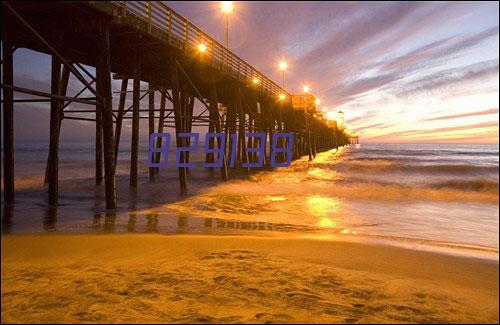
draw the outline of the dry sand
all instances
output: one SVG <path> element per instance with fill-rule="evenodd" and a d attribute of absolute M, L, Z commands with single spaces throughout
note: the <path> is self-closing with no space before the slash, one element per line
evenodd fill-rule
<path fill-rule="evenodd" d="M 117 235 L 2 235 L 1 313 L 2 323 L 23 322 L 284 322 L 446 322 L 483 322 L 498 323 L 498 262 L 359 243 L 291 238 L 268 238 L 237 236 L 203 236 Z"/>

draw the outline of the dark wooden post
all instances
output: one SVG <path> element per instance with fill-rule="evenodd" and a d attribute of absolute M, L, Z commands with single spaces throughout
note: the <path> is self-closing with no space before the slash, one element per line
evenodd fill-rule
<path fill-rule="evenodd" d="M 312 155 L 314 159 L 316 157 L 317 149 L 317 132 L 318 132 L 316 123 L 313 122 L 315 122 L 313 119 L 312 128 L 311 126 L 312 134 Z"/>
<path fill-rule="evenodd" d="M 284 103 L 283 105 L 282 101 L 278 106 L 278 120 L 277 131 L 279 132 L 283 132 L 284 128 L 283 126 L 284 122 L 283 117 L 283 112 L 282 112 Z M 279 137 L 277 143 L 278 148 L 282 148 L 285 146 L 284 139 L 281 137 Z M 281 162 L 285 161 L 285 153 L 281 153 L 277 155 L 277 159 Z"/>
<path fill-rule="evenodd" d="M 187 132 L 187 129 L 185 117 L 187 113 L 188 107 L 188 99 L 189 101 L 188 95 L 187 86 L 186 82 L 184 78 L 179 78 L 180 92 L 180 105 L 181 103 L 180 110 L 179 118 L 180 126 L 180 132 Z M 179 142 L 176 146 L 183 147 L 187 147 L 187 138 L 183 137 L 182 138 L 178 138 Z M 180 158 L 180 162 L 185 163 L 186 161 L 186 153 L 182 151 Z M 183 168 L 185 174 L 187 175 L 187 169 Z"/>
<path fill-rule="evenodd" d="M 152 83 L 150 81 L 149 85 L 148 104 L 148 122 L 149 130 L 148 139 L 151 134 L 154 133 L 154 126 L 155 128 L 154 121 L 155 115 L 154 111 L 155 89 Z M 150 181 L 154 180 L 155 171 L 154 167 L 150 167 L 148 171 L 149 171 L 149 179 Z"/>
<path fill-rule="evenodd" d="M 312 156 L 312 141 L 311 136 L 310 115 L 308 111 L 305 111 L 304 113 L 306 129 L 307 144 L 307 148 L 309 159 L 309 161 L 312 161 L 313 157 Z"/>
<path fill-rule="evenodd" d="M 56 205 L 58 200 L 58 167 L 59 135 L 60 113 L 59 111 L 61 107 L 59 99 L 51 98 L 50 103 L 50 133 L 48 173 L 48 187 L 49 197 L 48 199 L 49 205 Z M 51 78 L 51 93 L 57 96 L 60 92 L 61 66 L 61 61 L 56 56 L 52 55 Z"/>
<path fill-rule="evenodd" d="M 97 67 L 99 84 L 98 92 L 101 94 L 101 111 L 103 134 L 104 163 L 105 177 L 105 185 L 106 209 L 116 209 L 115 163 L 114 151 L 113 128 L 113 113 L 112 96 L 111 73 L 110 42 L 109 44 L 109 29 L 104 23 L 101 27 L 101 41 Z"/>
<path fill-rule="evenodd" d="M 174 109 L 174 113 L 176 136 L 176 140 L 177 146 L 183 146 L 183 140 L 177 135 L 183 132 L 183 125 L 182 121 L 183 109 L 184 105 L 181 104 L 179 80 L 179 75 L 177 65 L 177 61 L 173 60 L 171 65 L 172 83 L 172 96 Z M 178 168 L 180 187 L 181 193 L 184 194 L 187 192 L 186 175 L 186 169 L 182 167 Z M 180 161 L 183 161 L 182 156 Z"/>
<path fill-rule="evenodd" d="M 270 123 L 270 119 L 271 119 L 269 111 L 270 111 L 270 107 L 267 100 L 266 99 L 262 99 L 260 103 L 261 114 L 260 115 L 260 126 L 259 132 L 265 133 L 266 135 L 266 143 L 264 149 L 264 162 L 265 166 L 270 166 L 270 157 L 268 154 L 267 146 L 270 145 L 271 136 Z"/>
<path fill-rule="evenodd" d="M 96 120 L 95 127 L 96 125 L 95 134 L 95 181 L 96 185 L 100 185 L 102 183 L 103 173 L 102 169 L 103 163 L 103 153 L 102 155 L 103 147 L 103 142 L 102 129 L 103 131 L 102 122 L 102 108 L 99 103 L 95 107 L 96 110 L 95 114 Z M 100 89 L 100 79 L 96 68 L 96 90 Z"/>
<path fill-rule="evenodd" d="M 185 125 L 185 132 L 190 133 L 192 132 L 193 119 L 193 115 L 195 98 L 192 94 L 189 94 L 186 99 L 187 100 L 186 104 Z M 189 152 L 185 152 L 185 155 L 184 162 L 188 163 L 190 157 Z M 185 138 L 186 146 L 190 146 L 191 142 L 191 138 Z M 186 84 L 186 91 L 189 91 L 188 90 L 187 83 Z M 189 169 L 186 170 L 189 171 Z"/>
<path fill-rule="evenodd" d="M 165 91 L 167 90 L 161 90 L 160 106 L 160 110 L 158 126 L 158 133 L 162 133 L 164 128 L 165 118 L 165 114 L 166 98 Z M 156 141 L 156 148 L 160 148 L 162 145 L 162 138 L 157 136 Z M 154 161 L 159 164 L 161 157 L 161 153 L 157 152 L 154 157 Z M 157 166 L 155 169 L 155 174 L 159 174 L 159 169 Z"/>
<path fill-rule="evenodd" d="M 130 186 L 135 188 L 137 187 L 138 167 L 138 153 L 139 131 L 139 120 L 140 98 L 140 86 L 141 64 L 141 56 L 137 52 L 135 59 L 133 87 L 133 105 L 132 128 L 131 158 L 130 171 Z"/>
<path fill-rule="evenodd" d="M 210 104 L 210 111 L 214 118 L 215 128 L 215 132 L 222 133 L 221 121 L 218 109 L 218 102 L 217 89 L 215 81 L 213 81 L 211 87 L 210 100 L 209 98 Z M 220 170 L 221 175 L 221 179 L 225 181 L 228 177 L 227 170 L 227 162 L 226 157 L 224 152 L 223 154 L 223 162 L 222 166 Z M 217 144 L 219 149 L 221 148 L 222 142 L 219 138 Z M 226 140 L 226 148 L 227 146 L 227 138 Z"/>
<path fill-rule="evenodd" d="M 128 79 L 124 78 L 122 81 L 119 102 L 118 110 L 116 119 L 115 134 L 114 154 L 115 162 L 115 168 L 116 168 L 118 157 L 122 125 L 124 110 L 125 105 L 128 86 Z"/>
<path fill-rule="evenodd" d="M 215 131 L 215 123 L 216 118 L 215 114 L 218 114 L 217 109 L 217 105 L 215 102 L 215 109 L 213 108 L 212 101 L 213 100 L 209 99 L 209 119 L 208 132 L 210 133 L 214 133 Z M 206 153 L 205 160 L 208 163 L 213 163 L 214 161 L 214 154 L 212 153 Z M 209 145 L 208 143 L 209 148 L 214 148 L 214 139 L 213 137 L 209 139 Z M 209 170 L 210 176 L 214 176 L 214 168 L 210 166 Z"/>
<path fill-rule="evenodd" d="M 233 154 L 233 140 L 231 135 L 236 133 L 236 122 L 237 104 L 236 102 L 237 98 L 233 97 L 231 101 L 228 103 L 226 113 L 226 121 L 227 145 L 226 143 L 228 156 L 230 161 Z M 236 90 L 233 90 L 234 96 L 238 96 Z M 236 144 L 235 149 L 236 151 L 236 158 L 238 149 Z"/>
<path fill-rule="evenodd" d="M 241 94 L 241 90 L 238 90 L 237 100 L 236 105 L 237 103 L 238 117 L 238 136 L 240 143 L 239 149 L 240 151 L 240 162 L 248 163 L 249 161 L 248 154 L 246 148 L 247 148 L 245 139 L 246 121 L 246 115 L 243 109 Z M 247 172 L 249 172 L 249 168 L 246 168 Z"/>
<path fill-rule="evenodd" d="M 9 87 L 5 87 L 3 90 L 3 144 L 4 154 L 3 158 L 4 176 L 4 200 L 5 204 L 10 204 L 14 203 L 14 138 L 13 93 L 13 89 Z M 2 48 L 2 78 L 4 85 L 9 86 L 13 86 L 13 55 L 14 49 L 10 38 L 3 31 Z"/>
<path fill-rule="evenodd" d="M 66 96 L 67 88 L 69 80 L 70 72 L 69 68 L 64 64 L 62 74 L 60 81 L 59 88 L 59 95 Z M 64 115 L 64 103 L 63 99 L 58 101 L 59 105 L 58 109 L 59 113 L 59 120 L 57 132 L 57 137 L 59 140 L 62 122 Z M 45 175 L 44 184 L 48 184 L 49 171 L 51 162 L 50 157 L 50 149 L 49 154 L 47 161 Z"/>
<path fill-rule="evenodd" d="M 255 132 L 254 127 L 254 121 L 251 116 L 252 115 L 249 115 L 248 126 L 248 132 Z M 249 137 L 247 141 L 247 148 L 251 148 L 255 147 L 254 141 L 256 144 L 256 140 L 252 137 Z M 253 152 L 249 154 L 249 159 L 252 163 L 256 162 L 256 153 L 253 153 Z"/>

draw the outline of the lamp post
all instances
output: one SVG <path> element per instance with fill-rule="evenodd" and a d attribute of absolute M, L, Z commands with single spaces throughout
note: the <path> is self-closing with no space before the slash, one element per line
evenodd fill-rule
<path fill-rule="evenodd" d="M 284 90 L 285 84 L 285 70 L 286 70 L 288 66 L 286 61 L 282 60 L 280 60 L 278 67 L 280 71 L 281 69 L 282 75 L 282 87 Z"/>
<path fill-rule="evenodd" d="M 229 49 L 229 14 L 232 12 L 233 8 L 233 2 L 231 1 L 222 1 L 220 5 L 221 12 L 222 11 L 225 15 L 225 24 L 226 22 L 225 31 L 225 44 L 227 49 Z"/>

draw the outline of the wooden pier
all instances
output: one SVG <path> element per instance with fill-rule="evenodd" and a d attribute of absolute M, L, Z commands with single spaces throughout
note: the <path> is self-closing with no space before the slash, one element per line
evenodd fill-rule
<path fill-rule="evenodd" d="M 58 205 L 58 160 L 60 130 L 65 118 L 95 123 L 95 175 L 96 185 L 104 181 L 107 210 L 116 208 L 115 168 L 120 147 L 123 119 L 132 119 L 132 136 L 130 162 L 130 186 L 135 189 L 138 185 L 139 119 L 148 119 L 149 133 L 175 130 L 175 134 L 190 132 L 193 126 L 205 126 L 208 132 L 239 133 L 236 156 L 238 164 L 256 161 L 254 153 L 247 154 L 246 148 L 258 145 L 251 139 L 245 141 L 243 135 L 247 132 L 264 132 L 271 139 L 276 132 L 291 132 L 294 136 L 293 159 L 306 155 L 312 159 L 316 153 L 352 143 L 345 133 L 330 126 L 310 110 L 293 109 L 292 95 L 222 45 L 162 2 L 150 1 L 1 1 L 2 30 L 2 108 L 3 130 L 4 204 L 14 204 L 14 104 L 30 101 L 50 102 L 50 135 L 46 177 L 49 205 Z M 14 82 L 14 53 L 19 48 L 26 48 L 51 55 L 51 93 L 16 86 Z M 218 172 L 223 181 L 231 177 L 231 170 L 227 165 L 227 157 L 231 157 L 232 139 L 228 137 L 228 143 L 223 165 Z M 70 77 L 81 82 L 81 91 L 73 96 L 66 94 Z M 181 192 L 186 192 L 188 183 L 186 167 L 178 169 Z M 176 136 L 177 146 L 189 146 L 189 139 Z M 201 114 L 194 114 L 194 101 L 200 102 L 204 109 Z M 158 168 L 149 168 L 149 176 L 152 181 L 159 172 Z M 120 89 L 112 89 L 112 79 L 122 80 Z M 87 105 L 88 109 L 71 109 L 74 103 Z M 119 103 L 113 103 L 113 92 L 119 92 Z M 15 93 L 29 95 L 30 99 L 13 97 Z M 126 108 L 126 98 L 131 95 L 133 104 Z M 156 93 L 161 94 L 159 106 L 154 103 Z M 270 165 L 270 153 L 266 151 L 265 164 Z M 189 162 L 189 155 L 183 154 L 180 161 Z M 148 89 L 141 90 L 141 82 L 148 83 Z M 213 161 L 214 157 L 207 153 L 207 162 Z M 211 141 L 210 146 L 221 146 L 217 141 Z M 158 154 L 153 158 L 157 163 L 162 158 Z M 95 68 L 95 73 L 89 72 L 88 66 Z M 91 93 L 91 97 L 82 97 L 83 93 Z M 132 92 L 127 90 L 132 83 Z M 162 146 L 159 139 L 156 146 Z M 212 176 L 217 172 L 210 170 Z"/>

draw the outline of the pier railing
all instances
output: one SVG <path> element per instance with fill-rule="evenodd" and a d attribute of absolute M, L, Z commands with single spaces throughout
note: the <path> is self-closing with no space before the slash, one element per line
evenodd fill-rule
<path fill-rule="evenodd" d="M 164 33 L 168 42 L 175 38 L 181 45 L 182 49 L 188 52 L 197 53 L 203 60 L 214 68 L 227 74 L 238 81 L 246 83 L 258 89 L 262 92 L 272 97 L 279 98 L 284 96 L 283 100 L 291 101 L 291 95 L 285 90 L 231 51 L 204 32 L 198 27 L 163 3 L 159 1 L 112 1 L 113 6 L 116 6 L 121 16 L 133 15 L 144 22 L 150 32 L 154 30 Z M 203 51 L 199 51 L 199 46 L 204 46 Z"/>

